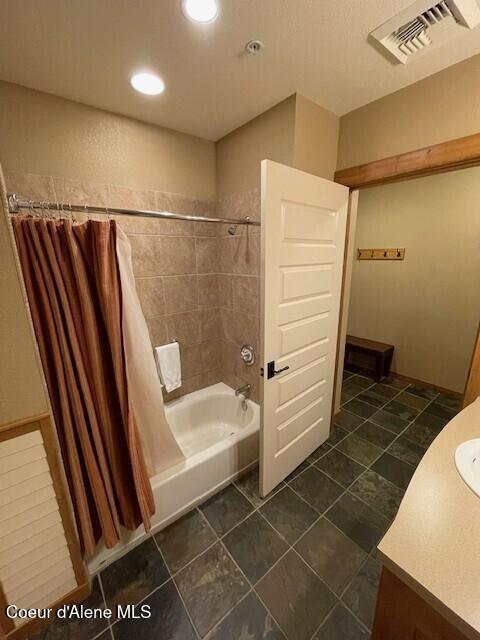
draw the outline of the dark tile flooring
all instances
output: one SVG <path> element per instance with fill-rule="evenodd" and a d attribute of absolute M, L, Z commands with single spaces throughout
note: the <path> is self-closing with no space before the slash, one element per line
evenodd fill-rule
<path fill-rule="evenodd" d="M 395 516 L 406 487 L 425 450 L 458 409 L 457 399 L 393 379 L 377 384 L 364 374 L 344 371 L 343 406 L 331 436 L 265 500 L 258 496 L 258 469 L 252 471 L 161 532 L 148 537 L 144 543 L 102 571 L 95 579 L 87 605 L 100 606 L 133 603 L 151 604 L 151 619 L 69 622 L 57 622 L 35 636 L 35 640 L 155 640 L 260 640 L 366 640 L 370 636 L 380 571 L 375 555 L 376 546 Z"/>

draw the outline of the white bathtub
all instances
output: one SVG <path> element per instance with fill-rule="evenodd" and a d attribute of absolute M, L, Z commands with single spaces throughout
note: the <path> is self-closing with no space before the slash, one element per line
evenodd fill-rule
<path fill-rule="evenodd" d="M 242 407 L 242 399 L 234 396 L 234 391 L 222 382 L 187 395 L 165 405 L 167 419 L 185 455 L 186 460 L 155 476 L 151 480 L 156 507 L 156 511 L 152 519 L 152 531 L 158 531 L 224 487 L 237 477 L 239 473 L 251 467 L 258 460 L 260 416 L 258 404 L 248 400 L 246 412 Z M 103 545 L 89 563 L 89 568 L 92 573 L 118 558 L 131 548 L 140 543 L 145 536 L 145 532 L 141 526 L 135 532 L 125 531 L 121 542 L 113 549 L 107 550 Z"/>

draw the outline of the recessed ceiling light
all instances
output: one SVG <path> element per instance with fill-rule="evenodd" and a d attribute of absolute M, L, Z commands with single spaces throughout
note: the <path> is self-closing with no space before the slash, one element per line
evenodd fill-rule
<path fill-rule="evenodd" d="M 203 23 L 208 23 L 214 21 L 218 15 L 218 5 L 217 0 L 182 0 L 182 9 L 186 17 L 196 22 Z"/>
<path fill-rule="evenodd" d="M 158 76 L 152 73 L 146 72 L 142 72 L 132 75 L 130 82 L 132 87 L 139 92 L 151 96 L 160 94 L 165 90 L 165 85 L 162 79 Z"/>

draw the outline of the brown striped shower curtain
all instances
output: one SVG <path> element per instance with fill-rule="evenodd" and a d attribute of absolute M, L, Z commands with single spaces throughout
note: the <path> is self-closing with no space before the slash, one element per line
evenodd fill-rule
<path fill-rule="evenodd" d="M 133 530 L 143 523 L 148 530 L 155 508 L 148 472 L 129 386 L 125 360 L 122 291 L 116 247 L 117 229 L 114 221 L 89 221 L 76 225 L 69 220 L 55 220 L 25 216 L 13 216 L 12 221 L 34 326 L 53 411 L 82 546 L 87 555 L 93 554 L 98 541 L 102 536 L 107 547 L 115 545 L 120 536 L 120 525 Z"/>

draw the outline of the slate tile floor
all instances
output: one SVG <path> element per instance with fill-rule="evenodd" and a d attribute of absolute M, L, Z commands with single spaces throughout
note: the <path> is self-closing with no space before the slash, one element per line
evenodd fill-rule
<path fill-rule="evenodd" d="M 152 605 L 152 618 L 144 620 L 57 622 L 34 636 L 34 640 L 200 640 L 368 640 L 373 619 L 380 569 L 375 556 L 376 546 L 393 520 L 406 487 L 425 450 L 459 408 L 457 399 L 391 378 L 377 384 L 361 372 L 344 371 L 344 402 L 331 437 L 265 499 L 258 496 L 258 468 L 252 471 L 165 530 L 147 538 L 144 543 L 102 571 L 94 581 L 88 604 L 102 606 L 120 603 L 139 603 Z"/>

